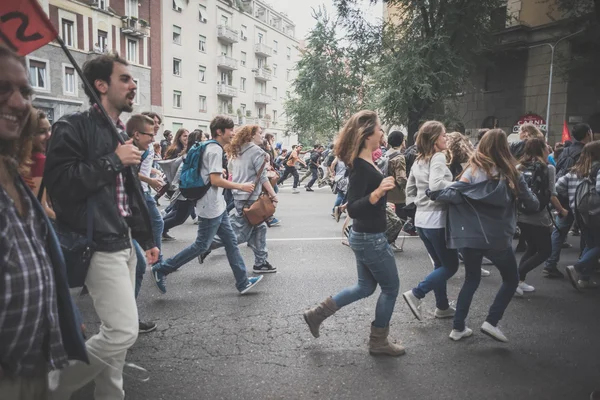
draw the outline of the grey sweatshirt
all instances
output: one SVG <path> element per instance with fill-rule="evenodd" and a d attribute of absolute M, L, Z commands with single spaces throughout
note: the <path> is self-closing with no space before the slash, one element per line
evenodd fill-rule
<path fill-rule="evenodd" d="M 240 183 L 256 183 L 257 174 L 265 160 L 266 153 L 260 147 L 253 143 L 247 143 L 241 146 L 240 154 L 235 158 L 231 160 L 233 182 Z M 232 192 L 234 199 L 238 201 L 252 200 L 256 200 L 263 190 L 262 186 L 268 179 L 266 165 L 262 173 L 260 180 L 252 194 L 234 189 Z"/>

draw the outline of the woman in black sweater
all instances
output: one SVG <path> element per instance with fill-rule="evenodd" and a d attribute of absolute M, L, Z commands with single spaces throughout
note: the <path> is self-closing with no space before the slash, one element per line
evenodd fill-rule
<path fill-rule="evenodd" d="M 347 212 L 353 220 L 353 224 L 348 243 L 356 255 L 358 278 L 358 283 L 354 286 L 344 289 L 335 296 L 327 298 L 318 306 L 304 313 L 304 318 L 313 336 L 318 338 L 320 324 L 342 307 L 373 294 L 378 284 L 382 288 L 375 312 L 375 319 L 372 323 L 369 344 L 369 353 L 399 356 L 405 353 L 404 347 L 388 342 L 389 324 L 399 290 L 399 279 L 393 252 L 390 247 L 385 236 L 386 222 L 386 193 L 395 187 L 394 177 L 384 178 L 373 162 L 372 154 L 378 147 L 383 134 L 378 116 L 375 112 L 364 110 L 353 115 L 341 130 L 337 139 L 335 152 L 350 170 L 347 200 Z"/>

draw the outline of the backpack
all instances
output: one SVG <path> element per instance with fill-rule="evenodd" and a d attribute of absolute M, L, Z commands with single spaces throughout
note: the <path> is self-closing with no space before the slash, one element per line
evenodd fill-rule
<path fill-rule="evenodd" d="M 187 154 L 183 163 L 182 170 L 180 176 L 180 183 L 179 188 L 181 193 L 186 199 L 194 201 L 198 200 L 206 194 L 211 185 L 210 180 L 206 182 L 202 179 L 201 172 L 203 157 L 206 147 L 210 144 L 215 143 L 220 146 L 221 146 L 216 140 L 212 139 L 207 141 L 195 143 Z"/>
<path fill-rule="evenodd" d="M 549 187 L 549 181 L 548 166 L 538 161 L 533 162 L 535 163 L 525 167 L 521 172 L 526 183 L 539 202 L 539 208 L 535 211 L 528 211 L 521 202 L 520 202 L 517 210 L 523 214 L 534 214 L 548 207 L 550 201 L 551 193 Z"/>
<path fill-rule="evenodd" d="M 581 222 L 586 227 L 592 229 L 596 229 L 600 228 L 600 195 L 596 190 L 596 178 L 599 168 L 595 167 L 590 175 L 577 185 L 575 196 L 575 212 Z"/>
<path fill-rule="evenodd" d="M 389 162 L 402 154 L 403 153 L 399 152 L 390 157 L 387 154 L 383 156 L 378 160 L 377 165 L 377 166 L 385 177 L 392 176 L 394 176 L 393 173 L 390 173 L 389 168 Z"/>

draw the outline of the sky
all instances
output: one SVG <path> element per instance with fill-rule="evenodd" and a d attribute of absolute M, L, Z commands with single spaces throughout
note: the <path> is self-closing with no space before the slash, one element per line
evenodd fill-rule
<path fill-rule="evenodd" d="M 318 9 L 319 6 L 323 6 L 330 15 L 334 15 L 335 9 L 334 0 L 265 0 L 277 11 L 286 13 L 291 20 L 296 24 L 296 38 L 302 40 L 314 25 L 314 20 L 311 15 L 312 13 L 312 8 Z M 369 16 L 369 20 L 375 20 L 382 17 L 382 3 L 378 2 L 375 6 L 369 6 L 369 0 L 359 0 L 363 5 L 361 6 Z"/>

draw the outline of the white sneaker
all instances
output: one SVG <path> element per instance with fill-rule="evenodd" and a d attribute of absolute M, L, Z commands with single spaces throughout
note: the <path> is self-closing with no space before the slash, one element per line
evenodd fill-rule
<path fill-rule="evenodd" d="M 522 289 L 521 289 L 518 285 L 514 294 L 515 297 L 523 297 L 524 295 L 524 293 Z"/>
<path fill-rule="evenodd" d="M 292 191 L 293 194 L 297 194 L 301 192 L 296 188 L 293 188 Z"/>
<path fill-rule="evenodd" d="M 597 289 L 598 287 L 598 283 L 594 281 L 590 280 L 589 281 L 579 280 L 578 283 L 579 287 L 583 289 Z"/>
<path fill-rule="evenodd" d="M 422 317 L 420 308 L 421 306 L 421 300 L 417 298 L 413 294 L 412 290 L 410 290 L 404 293 L 403 292 L 403 297 L 413 314 L 419 321 L 422 321 Z"/>
<path fill-rule="evenodd" d="M 167 214 L 165 210 L 161 210 L 160 213 L 160 214 L 163 219 L 165 218 Z"/>
<path fill-rule="evenodd" d="M 535 288 L 533 286 L 529 285 L 524 282 L 520 282 L 518 285 L 518 288 L 520 288 L 522 292 L 531 292 L 535 291 Z"/>
<path fill-rule="evenodd" d="M 394 252 L 403 252 L 403 249 L 398 247 L 397 246 L 395 242 L 394 242 L 390 244 L 390 246 Z"/>
<path fill-rule="evenodd" d="M 460 339 L 472 336 L 473 332 L 470 328 L 466 327 L 465 328 L 462 332 L 454 329 L 451 332 L 449 336 L 452 340 L 457 341 L 461 340 Z"/>
<path fill-rule="evenodd" d="M 484 322 L 480 329 L 482 333 L 483 333 L 489 336 L 498 341 L 503 342 L 508 342 L 508 340 L 506 336 L 496 327 L 495 327 L 486 321 L 487 322 Z"/>
<path fill-rule="evenodd" d="M 566 272 L 569 279 L 573 287 L 577 290 L 581 290 L 581 285 L 580 287 L 579 282 L 581 282 L 581 280 L 579 280 L 579 275 L 573 265 L 570 265 L 566 267 Z"/>
<path fill-rule="evenodd" d="M 491 272 L 490 271 L 483 268 L 481 268 L 481 276 L 483 277 L 487 277 L 491 275 Z"/>
<path fill-rule="evenodd" d="M 436 309 L 434 314 L 435 318 L 439 318 L 442 319 L 446 318 L 450 318 L 454 316 L 456 311 L 454 307 L 450 306 L 448 309 L 444 310 L 437 308 Z"/>

